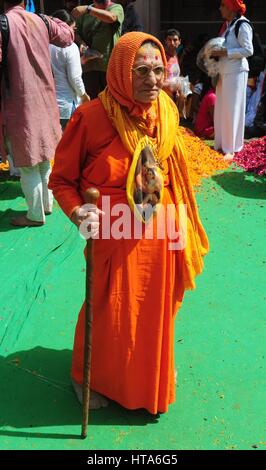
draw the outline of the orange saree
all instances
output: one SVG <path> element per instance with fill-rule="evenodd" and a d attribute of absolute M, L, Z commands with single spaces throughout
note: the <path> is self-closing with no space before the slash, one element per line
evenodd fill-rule
<path fill-rule="evenodd" d="M 176 138 L 177 117 L 171 113 L 169 124 L 174 126 L 173 143 L 168 153 L 169 128 L 161 130 L 161 153 L 166 155 L 161 164 L 164 178 L 163 206 L 181 203 L 187 204 L 188 214 L 188 237 L 186 249 L 176 251 L 169 250 L 169 237 L 156 237 L 157 216 L 152 221 L 155 237 L 150 239 L 132 237 L 134 214 L 130 211 L 128 236 L 117 241 L 114 237 L 95 239 L 93 303 L 91 388 L 129 409 L 144 408 L 153 414 L 167 411 L 169 405 L 175 401 L 174 365 L 174 319 L 183 298 L 184 290 L 194 288 L 194 277 L 201 272 L 203 267 L 202 257 L 208 250 L 208 241 L 199 219 L 195 201 L 187 172 L 181 136 Z M 123 130 L 125 118 L 118 107 L 104 94 L 100 98 L 78 108 L 68 125 L 57 149 L 53 171 L 50 180 L 50 187 L 61 207 L 69 217 L 75 208 L 83 204 L 83 192 L 92 186 L 97 188 L 101 195 L 98 207 L 102 208 L 103 196 L 109 196 L 111 212 L 118 203 L 128 207 L 127 192 L 127 179 L 132 161 L 131 141 L 126 141 L 130 119 Z M 83 378 L 84 320 L 85 308 L 83 304 L 76 328 L 72 367 L 72 379 L 81 385 Z M 138 35 L 136 44 L 131 40 L 132 50 L 126 54 L 133 62 L 135 51 L 143 41 L 151 37 L 142 33 L 128 33 Z M 121 126 L 116 127 L 110 117 L 110 113 L 116 109 Z M 163 95 L 158 105 L 159 112 L 163 112 L 163 108 L 171 106 Z M 124 47 L 128 40 L 126 34 L 119 42 Z M 116 223 L 120 215 L 112 214 L 111 223 Z M 176 226 L 179 227 L 178 210 L 175 215 Z M 117 67 L 118 76 L 121 68 Z M 122 61 L 125 55 L 121 54 Z"/>
<path fill-rule="evenodd" d="M 182 257 L 182 252 L 168 251 L 168 240 L 112 240 L 95 240 L 93 324 L 91 385 L 92 389 L 116 401 L 128 409 L 146 408 L 150 413 L 167 412 L 169 404 L 175 402 L 174 365 L 174 318 L 183 296 L 183 288 L 177 289 L 179 274 L 175 256 Z M 132 158 L 124 148 L 120 139 L 113 129 L 100 102 L 97 100 L 80 108 L 72 119 L 57 150 L 55 162 L 49 185 L 61 207 L 69 217 L 73 208 L 83 203 L 82 192 L 89 187 L 93 186 L 99 189 L 101 196 L 110 195 L 111 207 L 118 203 L 127 204 L 126 193 L 126 180 Z M 84 320 L 85 309 L 83 304 L 77 324 L 73 351 L 72 376 L 75 381 L 81 384 L 83 379 L 83 354 Z M 174 203 L 170 188 L 166 186 L 164 194 L 164 204 Z M 101 122 L 105 133 L 95 136 L 92 122 Z M 83 167 L 79 186 L 75 186 L 80 174 L 80 167 Z"/>

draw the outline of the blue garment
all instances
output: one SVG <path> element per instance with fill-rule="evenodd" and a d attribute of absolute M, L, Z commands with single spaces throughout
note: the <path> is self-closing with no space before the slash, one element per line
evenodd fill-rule
<path fill-rule="evenodd" d="M 27 0 L 26 11 L 30 12 L 35 13 L 35 9 L 34 2 L 33 0 Z"/>

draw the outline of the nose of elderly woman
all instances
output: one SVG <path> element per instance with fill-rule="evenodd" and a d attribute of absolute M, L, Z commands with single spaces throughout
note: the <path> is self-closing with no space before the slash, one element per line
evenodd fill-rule
<path fill-rule="evenodd" d="M 148 85 L 152 86 L 157 85 L 158 81 L 158 77 L 156 77 L 156 73 L 155 75 L 154 71 L 150 71 L 150 72 L 147 76 L 145 80 L 145 83 Z"/>

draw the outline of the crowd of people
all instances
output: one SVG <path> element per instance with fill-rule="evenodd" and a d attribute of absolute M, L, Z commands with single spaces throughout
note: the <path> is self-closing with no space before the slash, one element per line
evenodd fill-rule
<path fill-rule="evenodd" d="M 238 56 L 232 56 L 231 62 L 222 60 L 224 51 L 213 52 L 214 57 L 217 53 L 220 63 L 220 80 L 215 85 L 214 80 L 196 66 L 196 57 L 200 50 L 210 38 L 205 35 L 199 35 L 196 45 L 187 44 L 182 47 L 182 39 L 179 31 L 173 29 L 166 32 L 165 39 L 165 45 L 168 62 L 166 83 L 165 90 L 177 104 L 181 115 L 185 117 L 197 136 L 209 140 L 216 140 L 216 148 L 223 151 L 229 158 L 233 158 L 235 152 L 239 152 L 243 146 L 244 131 L 247 139 L 254 137 L 261 137 L 265 135 L 265 127 L 264 108 L 266 84 L 266 64 L 265 55 L 262 48 L 254 58 L 254 54 L 251 25 L 247 22 L 241 25 L 239 40 L 236 39 L 235 30 L 237 26 L 236 21 L 229 30 L 224 29 L 221 34 L 226 36 L 225 48 L 229 47 L 234 51 L 238 50 Z M 187 94 L 182 93 L 182 83 L 185 75 L 189 78 L 190 90 Z M 222 14 L 228 25 L 234 14 L 225 10 L 226 7 L 222 4 Z M 233 82 L 237 71 L 245 79 L 244 83 Z M 252 56 L 254 66 L 249 68 L 250 62 L 245 59 Z M 244 16 L 239 12 L 239 21 L 246 21 Z M 220 127 L 226 121 L 229 129 L 224 129 Z M 241 96 L 236 96 L 236 91 L 241 92 Z M 233 128 L 236 135 L 230 135 Z M 248 36 L 243 35 L 245 28 Z M 241 109 L 234 109 L 241 104 Z M 224 89 L 224 96 L 222 93 L 222 84 Z M 231 36 L 233 43 L 229 43 Z M 229 96 L 232 89 L 233 96 Z M 215 122 L 215 109 L 216 111 L 216 125 Z M 241 41 L 244 41 L 241 49 Z M 184 98 L 186 104 L 184 108 Z"/>
<path fill-rule="evenodd" d="M 1 155 L 8 154 L 11 165 L 18 169 L 22 188 L 28 208 L 27 213 L 13 218 L 11 222 L 16 227 L 36 227 L 44 225 L 48 215 L 52 213 L 54 196 L 70 220 L 78 227 L 86 220 L 90 231 L 99 236 L 104 195 L 109 197 L 111 206 L 126 204 L 131 210 L 130 221 L 137 212 L 144 227 L 149 222 L 144 209 L 151 202 L 154 233 L 159 219 L 155 215 L 160 206 L 175 206 L 174 223 L 179 229 L 182 218 L 177 210 L 181 204 L 187 206 L 186 243 L 177 251 L 168 249 L 169 238 L 148 240 L 143 235 L 138 239 L 129 236 L 119 240 L 100 238 L 95 240 L 92 365 L 91 374 L 91 407 L 98 408 L 107 405 L 107 397 L 130 409 L 145 408 L 151 413 L 165 412 L 175 399 L 175 382 L 173 341 L 175 316 L 182 303 L 185 290 L 195 288 L 195 277 L 203 270 L 203 257 L 208 251 L 208 240 L 200 220 L 191 182 L 189 160 L 179 124 L 179 116 L 193 127 L 197 136 L 214 141 L 214 147 L 230 160 L 244 147 L 244 130 L 249 137 L 265 135 L 265 69 L 248 79 L 249 65 L 247 58 L 253 55 L 253 29 L 245 15 L 245 6 L 242 0 L 222 0 L 220 10 L 225 23 L 220 34 L 224 39 L 224 47 L 212 50 L 212 57 L 221 64 L 216 83 L 196 67 L 197 53 L 209 38 L 202 34 L 196 47 L 183 44 L 180 32 L 175 29 L 167 30 L 162 43 L 155 37 L 145 33 L 132 1 L 95 0 L 91 5 L 81 5 L 79 1 L 65 1 L 62 9 L 56 11 L 50 16 L 34 14 L 34 2 L 6 0 L 4 4 L 5 15 L 1 21 L 1 36 L 0 59 L 2 66 L 1 118 L 3 133 Z M 80 402 L 82 397 L 85 303 L 79 315 L 75 337 L 72 370 L 73 385 Z M 99 209 L 83 209 L 85 191 L 92 186 L 100 191 Z M 180 232 L 171 243 L 180 243 Z M 51 172 L 51 159 L 55 163 Z"/>

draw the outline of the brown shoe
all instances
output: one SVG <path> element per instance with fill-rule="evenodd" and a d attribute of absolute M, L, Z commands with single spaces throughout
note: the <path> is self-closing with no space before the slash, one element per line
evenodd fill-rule
<path fill-rule="evenodd" d="M 44 225 L 44 222 L 40 222 L 31 220 L 26 217 L 27 216 L 21 215 L 23 216 L 18 216 L 11 219 L 10 224 L 11 222 L 11 225 L 19 227 L 36 227 Z"/>

